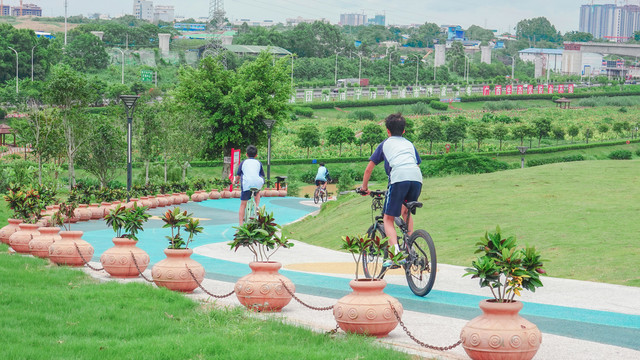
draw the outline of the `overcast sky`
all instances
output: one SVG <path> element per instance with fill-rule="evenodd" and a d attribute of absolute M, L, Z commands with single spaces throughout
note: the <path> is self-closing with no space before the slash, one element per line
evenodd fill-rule
<path fill-rule="evenodd" d="M 379 0 L 228 0 L 223 3 L 229 20 L 244 18 L 255 20 L 269 19 L 278 22 L 299 16 L 306 18 L 326 18 L 333 24 L 337 24 L 341 13 L 364 13 L 371 17 L 377 14 L 387 14 L 387 24 L 420 24 L 431 22 L 441 25 L 445 24 L 460 25 L 464 28 L 475 25 L 504 32 L 514 28 L 519 20 L 545 16 L 560 31 L 564 33 L 578 28 L 580 5 L 590 3 L 590 0 L 419 0 L 400 1 Z M 68 15 L 99 13 L 109 14 L 113 17 L 132 13 L 133 0 L 68 0 Z M 154 0 L 154 5 L 174 5 L 176 16 L 194 17 L 207 16 L 209 9 L 209 0 Z M 44 16 L 64 16 L 64 0 L 28 0 L 42 7 Z M 4 0 L 5 5 L 17 5 L 20 0 Z M 613 3 L 613 1 L 596 1 L 595 3 Z M 636 5 L 639 0 L 633 0 L 629 2 Z"/>

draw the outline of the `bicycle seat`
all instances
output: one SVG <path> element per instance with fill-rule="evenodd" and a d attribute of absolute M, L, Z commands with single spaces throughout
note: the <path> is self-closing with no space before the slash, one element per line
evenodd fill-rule
<path fill-rule="evenodd" d="M 415 215 L 416 214 L 416 210 L 417 208 L 421 208 L 423 205 L 421 202 L 417 201 L 411 201 L 413 202 L 409 202 L 405 203 L 405 205 L 411 213 L 411 214 Z"/>

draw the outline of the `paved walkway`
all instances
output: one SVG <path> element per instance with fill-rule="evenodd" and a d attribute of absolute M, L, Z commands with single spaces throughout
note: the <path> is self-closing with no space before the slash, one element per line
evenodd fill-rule
<path fill-rule="evenodd" d="M 536 324 L 543 333 L 542 345 L 535 359 L 640 359 L 640 288 L 545 277 L 544 286 L 535 293 L 525 292 L 520 299 L 525 303 L 521 315 Z M 440 264 L 434 288 L 424 299 L 411 293 L 402 274 L 390 274 L 384 278 L 389 282 L 385 292 L 399 299 L 405 309 L 403 320 L 409 330 L 421 341 L 437 346 L 447 346 L 457 341 L 461 329 L 468 320 L 480 314 L 478 303 L 490 295 L 468 277 L 462 278 L 463 267 Z M 224 199 L 199 203 L 190 203 L 182 207 L 201 217 L 206 233 L 196 239 L 193 258 L 203 264 L 207 272 L 203 286 L 213 294 L 225 294 L 232 290 L 236 280 L 250 271 L 247 264 L 251 257 L 247 249 L 240 249 L 236 254 L 226 245 L 231 239 L 237 219 L 238 199 Z M 271 258 L 284 264 L 281 272 L 296 284 L 296 293 L 305 302 L 320 307 L 333 305 L 336 300 L 350 292 L 349 283 L 355 270 L 350 254 L 296 242 L 294 248 L 281 250 Z M 293 300 L 281 314 L 260 315 L 279 318 L 320 331 L 332 330 L 336 325 L 331 311 L 312 311 Z M 427 350 L 416 345 L 398 326 L 388 337 L 378 340 L 383 344 L 426 357 L 441 359 L 465 359 L 466 355 L 461 347 L 445 352 Z M 316 210 L 312 202 L 290 198 L 263 198 L 262 204 L 275 213 L 278 223 L 289 223 Z M 161 229 L 162 221 L 151 219 L 138 245 L 150 254 L 152 264 L 164 258 L 163 251 L 167 244 L 164 236 L 168 229 Z M 84 239 L 92 243 L 96 250 L 93 261 L 97 262 L 101 253 L 112 246 L 111 239 L 114 233 L 101 221 L 89 221 L 73 228 L 85 231 Z M 212 299 L 198 288 L 191 297 L 223 304 L 239 305 L 235 296 L 220 300 Z M 106 280 L 110 279 L 106 273 L 85 269 L 93 276 Z M 151 213 L 159 216 L 166 209 L 153 209 Z"/>

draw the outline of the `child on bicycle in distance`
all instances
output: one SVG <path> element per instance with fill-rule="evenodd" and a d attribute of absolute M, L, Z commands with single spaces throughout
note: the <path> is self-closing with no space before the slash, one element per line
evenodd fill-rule
<path fill-rule="evenodd" d="M 234 178 L 234 183 L 238 183 L 241 179 L 241 203 L 239 211 L 239 225 L 242 226 L 247 202 L 251 197 L 251 188 L 256 188 L 261 189 L 264 184 L 264 171 L 261 162 L 255 158 L 257 155 L 257 147 L 253 145 L 249 145 L 246 150 L 247 159 L 243 160 L 240 164 Z M 256 209 L 259 205 L 260 197 L 259 193 L 255 195 Z"/>
<path fill-rule="evenodd" d="M 326 190 L 327 180 L 328 182 L 330 178 L 329 176 L 329 172 L 326 167 L 324 163 L 319 163 L 319 166 L 317 174 L 315 180 L 316 186 L 322 185 L 323 190 L 327 191 Z"/>
<path fill-rule="evenodd" d="M 376 165 L 383 161 L 389 181 L 384 207 L 383 223 L 385 232 L 389 239 L 390 246 L 394 246 L 394 253 L 399 253 L 397 235 L 394 223 L 394 218 L 402 215 L 406 222 L 408 215 L 408 209 L 402 205 L 406 202 L 417 201 L 421 192 L 422 182 L 422 176 L 419 166 L 421 160 L 417 151 L 412 143 L 403 137 L 406 122 L 402 115 L 398 113 L 389 115 L 385 120 L 387 131 L 389 137 L 380 143 L 372 155 L 363 175 L 361 190 L 368 193 L 368 182 L 372 172 Z M 413 230 L 413 217 L 407 221 L 409 235 Z M 392 261 L 388 259 L 382 265 L 388 267 L 392 265 Z"/>

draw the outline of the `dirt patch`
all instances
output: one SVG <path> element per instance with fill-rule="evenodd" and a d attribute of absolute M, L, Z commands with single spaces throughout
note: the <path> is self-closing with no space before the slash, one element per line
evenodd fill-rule
<path fill-rule="evenodd" d="M 6 18 L 0 18 L 0 23 L 7 23 L 18 29 L 30 29 L 35 31 L 39 31 L 51 33 L 58 32 L 64 32 L 64 22 L 42 21 L 35 21 L 30 17 L 24 16 L 26 17 Z M 80 25 L 81 24 L 75 24 L 67 23 L 67 30 L 70 30 Z"/>
<path fill-rule="evenodd" d="M 305 195 L 309 195 L 307 196 L 312 199 L 315 191 L 316 186 L 314 185 L 308 185 L 300 188 L 300 191 L 299 196 L 301 197 L 305 197 Z M 337 193 L 337 185 L 335 184 L 327 184 L 327 189 L 329 197 L 335 197 Z"/>

